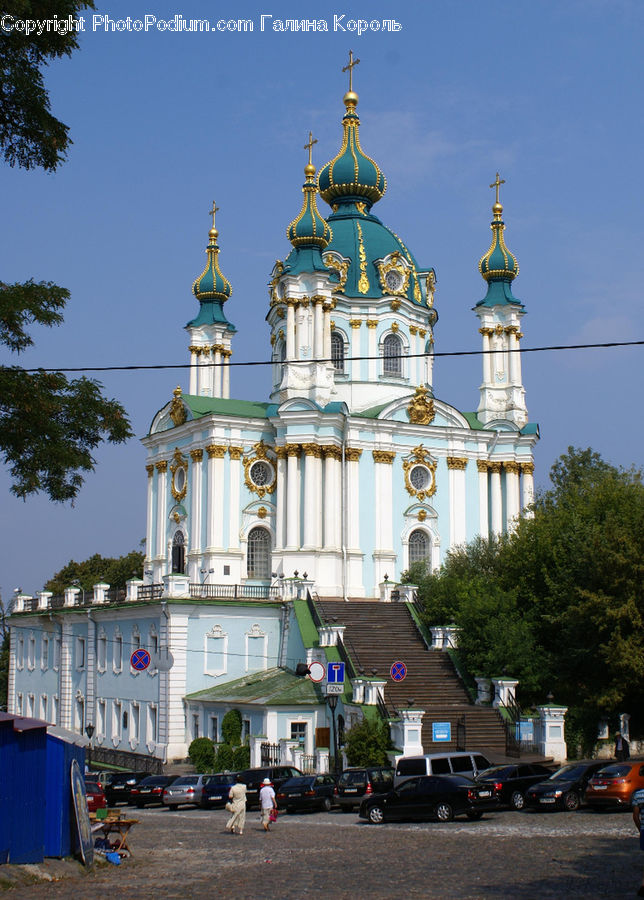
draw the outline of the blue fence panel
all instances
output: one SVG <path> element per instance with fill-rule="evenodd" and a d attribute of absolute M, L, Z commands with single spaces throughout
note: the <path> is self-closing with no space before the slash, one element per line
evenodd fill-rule
<path fill-rule="evenodd" d="M 70 772 L 72 759 L 76 759 L 82 772 L 85 765 L 85 751 L 83 747 L 77 746 L 48 733 L 47 740 L 45 803 L 46 809 L 45 832 L 45 856 L 58 857 L 70 856 L 77 843 L 75 835 L 75 820 L 72 806 Z"/>
<path fill-rule="evenodd" d="M 11 717 L 0 722 L 0 828 L 0 859 L 15 864 L 38 863 L 44 859 L 46 751 L 46 724 L 32 726 L 26 724 L 34 720 L 24 720 L 25 730 L 15 730 L 14 725 L 19 728 L 22 723 L 18 717 Z"/>

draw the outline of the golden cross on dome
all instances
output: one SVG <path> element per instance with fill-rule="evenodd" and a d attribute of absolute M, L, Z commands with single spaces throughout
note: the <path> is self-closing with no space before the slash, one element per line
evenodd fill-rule
<path fill-rule="evenodd" d="M 214 200 L 213 203 L 212 208 L 209 212 L 212 216 L 213 220 L 212 227 L 215 228 L 215 217 L 216 213 L 220 208 L 216 206 L 216 204 Z"/>
<path fill-rule="evenodd" d="M 353 90 L 352 83 L 352 79 L 353 69 L 356 65 L 360 63 L 360 59 L 353 60 L 353 55 L 351 49 L 349 52 L 349 62 L 347 66 L 343 67 L 342 71 L 344 72 L 349 71 L 349 91 L 352 92 Z"/>
<path fill-rule="evenodd" d="M 499 173 L 497 171 L 496 176 L 496 181 L 489 185 L 490 188 L 496 188 L 496 204 L 499 204 L 499 189 L 500 185 L 505 183 L 505 179 L 500 179 Z"/>
<path fill-rule="evenodd" d="M 318 142 L 318 140 L 313 138 L 311 130 L 309 133 L 309 141 L 305 146 L 304 144 L 304 149 L 308 149 L 309 153 L 309 160 L 307 164 L 312 165 L 312 146 Z"/>

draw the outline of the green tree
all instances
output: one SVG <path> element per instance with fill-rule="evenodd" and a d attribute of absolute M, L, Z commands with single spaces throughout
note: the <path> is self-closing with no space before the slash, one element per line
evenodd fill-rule
<path fill-rule="evenodd" d="M 231 746 L 227 743 L 223 743 L 218 746 L 215 758 L 214 769 L 217 771 L 230 771 L 234 769 L 234 752 Z"/>
<path fill-rule="evenodd" d="M 206 737 L 194 738 L 189 747 L 188 754 L 191 762 L 199 773 L 206 773 L 214 771 L 215 753 L 215 749 L 211 740 Z"/>
<path fill-rule="evenodd" d="M 242 723 L 241 712 L 237 709 L 231 709 L 223 716 L 221 729 L 224 742 L 232 747 L 241 745 Z"/>
<path fill-rule="evenodd" d="M 51 591 L 56 595 L 62 595 L 67 587 L 77 585 L 87 592 L 93 589 L 94 584 L 105 582 L 114 590 L 124 590 L 128 580 L 134 577 L 141 577 L 144 558 L 143 551 L 132 551 L 126 555 L 116 558 L 105 558 L 97 553 L 81 563 L 71 560 L 45 584 L 45 590 Z"/>
<path fill-rule="evenodd" d="M 386 764 L 388 757 L 387 752 L 390 747 L 389 729 L 386 724 L 380 720 L 373 720 L 365 718 L 345 733 L 345 743 L 344 748 L 349 765 L 353 766 L 380 765 Z"/>
<path fill-rule="evenodd" d="M 17 366 L 0 365 L 0 449 L 13 481 L 12 492 L 23 498 L 42 490 L 54 501 L 74 500 L 82 484 L 84 474 L 94 470 L 95 462 L 92 452 L 105 440 L 119 444 L 133 435 L 123 406 L 115 400 L 103 397 L 100 382 L 83 377 L 69 381 L 61 372 L 28 372 Z M 40 167 L 53 172 L 65 158 L 71 140 L 66 126 L 52 115 L 42 70 L 53 60 L 70 54 L 78 48 L 77 32 L 45 30 L 39 36 L 10 28 L 0 35 L 0 149 L 7 164 L 27 169 Z M 34 344 L 28 328 L 36 323 L 50 328 L 63 322 L 62 312 L 70 292 L 50 282 L 29 280 L 23 283 L 0 282 L 0 343 L 12 352 L 19 352 Z M 86 8 L 93 8 L 93 0 L 7 0 L 2 11 L 8 25 L 15 20 L 76 17 Z"/>

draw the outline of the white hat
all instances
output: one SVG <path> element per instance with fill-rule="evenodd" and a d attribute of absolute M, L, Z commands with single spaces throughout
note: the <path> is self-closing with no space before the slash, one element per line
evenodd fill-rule
<path fill-rule="evenodd" d="M 270 779 L 269 778 L 265 778 L 262 783 L 264 784 L 262 785 L 270 785 L 271 783 Z"/>

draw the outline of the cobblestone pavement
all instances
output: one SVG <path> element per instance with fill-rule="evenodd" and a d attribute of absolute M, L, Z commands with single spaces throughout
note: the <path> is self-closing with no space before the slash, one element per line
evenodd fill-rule
<path fill-rule="evenodd" d="M 75 875 L 60 882 L 14 889 L 7 893 L 12 900 L 87 900 L 153 897 L 168 900 L 188 898 L 293 898 L 453 898 L 457 900 L 498 899 L 634 897 L 640 883 L 644 861 L 630 813 L 565 813 L 497 812 L 478 822 L 367 825 L 351 813 L 282 815 L 268 835 L 261 830 L 257 812 L 249 811 L 244 836 L 232 836 L 225 832 L 226 811 L 152 809 L 134 812 L 140 823 L 131 831 L 131 843 L 135 856 L 119 866 L 102 865 L 86 875 Z"/>

